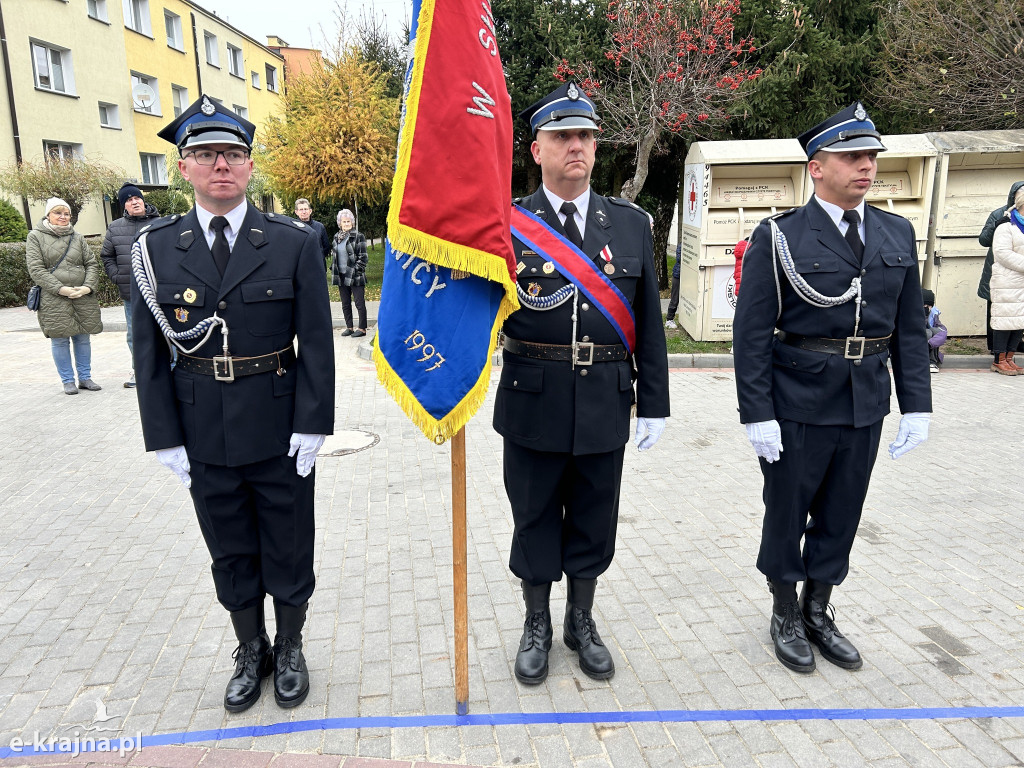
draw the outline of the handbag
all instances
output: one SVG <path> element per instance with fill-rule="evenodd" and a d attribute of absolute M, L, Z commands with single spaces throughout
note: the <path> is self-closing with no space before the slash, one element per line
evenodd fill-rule
<path fill-rule="evenodd" d="M 39 285 L 31 286 L 27 296 L 26 303 L 27 308 L 32 311 L 38 311 L 40 305 L 41 293 L 41 289 Z M 68 244 L 63 255 L 54 265 L 49 271 L 52 274 L 68 254 L 73 237 L 73 234 L 69 239 Z"/>

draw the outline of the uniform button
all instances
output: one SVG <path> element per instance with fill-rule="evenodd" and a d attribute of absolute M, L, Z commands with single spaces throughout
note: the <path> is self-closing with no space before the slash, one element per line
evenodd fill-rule
<path fill-rule="evenodd" d="M 814 263 L 813 266 L 814 269 L 819 269 L 819 263 Z"/>
<path fill-rule="evenodd" d="M 866 306 L 868 305 L 868 301 L 866 300 L 862 300 L 862 306 Z"/>
<path fill-rule="evenodd" d="M 536 267 L 532 267 L 534 268 L 531 268 L 531 273 L 535 273 L 537 272 L 537 268 Z"/>
<path fill-rule="evenodd" d="M 797 362 L 792 360 L 791 365 L 795 367 L 797 364 Z"/>
<path fill-rule="evenodd" d="M 584 342 L 588 342 L 590 341 L 589 336 L 584 336 L 582 340 Z"/>
<path fill-rule="evenodd" d="M 854 360 L 854 365 L 857 366 L 861 366 L 862 364 L 862 360 L 858 359 L 856 360 Z"/>
<path fill-rule="evenodd" d="M 227 304 L 225 301 L 221 301 L 218 305 L 218 309 L 222 310 L 227 308 Z"/>
<path fill-rule="evenodd" d="M 513 386 L 518 386 L 518 381 L 516 380 L 513 381 Z"/>
<path fill-rule="evenodd" d="M 866 269 L 862 269 L 860 274 L 862 275 L 862 276 L 866 274 Z"/>
<path fill-rule="evenodd" d="M 581 306 L 581 307 L 584 311 L 588 311 L 589 309 L 589 304 L 585 303 L 584 302 Z"/>
<path fill-rule="evenodd" d="M 177 300 L 181 298 L 181 295 L 179 294 L 175 294 L 174 297 L 175 300 Z"/>
<path fill-rule="evenodd" d="M 581 370 L 581 376 L 585 376 L 588 375 L 588 370 L 585 368 Z"/>
<path fill-rule="evenodd" d="M 273 291 L 272 289 L 268 289 L 266 292 L 267 296 L 273 296 Z"/>
<path fill-rule="evenodd" d="M 623 273 L 627 273 L 628 271 L 628 269 L 624 268 L 622 270 Z"/>

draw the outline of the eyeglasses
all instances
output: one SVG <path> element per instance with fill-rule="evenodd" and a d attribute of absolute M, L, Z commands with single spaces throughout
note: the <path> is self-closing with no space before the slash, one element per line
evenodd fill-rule
<path fill-rule="evenodd" d="M 191 156 L 197 164 L 205 166 L 211 166 L 215 165 L 219 156 L 223 156 L 228 165 L 237 166 L 244 164 L 249 157 L 249 152 L 239 149 L 224 150 L 226 151 L 202 150 L 195 150 L 185 155 L 185 157 Z"/>

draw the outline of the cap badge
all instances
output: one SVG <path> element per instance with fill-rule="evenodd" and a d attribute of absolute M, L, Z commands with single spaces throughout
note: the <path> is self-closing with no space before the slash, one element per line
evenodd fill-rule
<path fill-rule="evenodd" d="M 216 111 L 216 107 L 210 100 L 208 96 L 204 95 L 200 109 L 203 114 L 207 116 L 212 116 Z"/>
<path fill-rule="evenodd" d="M 862 104 L 858 102 L 855 107 L 854 116 L 858 121 L 862 121 L 867 118 L 867 114 Z"/>
<path fill-rule="evenodd" d="M 567 90 L 567 95 L 569 99 L 574 101 L 579 99 L 580 95 L 579 91 L 574 83 L 570 83 Z"/>

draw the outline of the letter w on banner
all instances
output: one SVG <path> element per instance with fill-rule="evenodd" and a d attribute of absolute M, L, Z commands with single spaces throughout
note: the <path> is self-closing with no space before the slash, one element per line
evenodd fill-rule
<path fill-rule="evenodd" d="M 495 39 L 493 17 L 487 0 L 424 0 L 414 3 L 410 48 L 413 54 L 407 73 L 397 163 L 389 212 L 385 264 L 374 351 L 378 377 L 413 422 L 435 443 L 444 443 L 468 422 L 485 398 L 497 334 L 505 318 L 519 307 L 515 289 L 515 260 L 510 240 L 512 124 L 511 107 Z"/>

